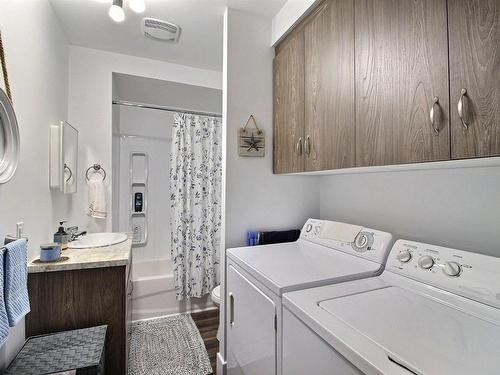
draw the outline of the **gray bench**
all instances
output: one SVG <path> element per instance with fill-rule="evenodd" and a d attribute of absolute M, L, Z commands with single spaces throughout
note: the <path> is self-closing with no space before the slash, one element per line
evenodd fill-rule
<path fill-rule="evenodd" d="M 22 348 L 8 368 L 6 372 L 7 375 L 33 375 L 63 373 L 81 375 L 103 375 L 105 372 L 104 366 L 105 352 L 105 342 L 107 326 L 103 325 L 94 327 L 61 332 L 30 337 L 26 341 Z"/>

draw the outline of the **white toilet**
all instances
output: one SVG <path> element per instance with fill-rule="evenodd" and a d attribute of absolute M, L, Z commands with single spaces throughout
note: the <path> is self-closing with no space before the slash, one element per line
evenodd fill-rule
<path fill-rule="evenodd" d="M 220 296 L 220 285 L 218 285 L 212 290 L 211 294 L 211 298 L 215 305 L 220 306 L 221 299 Z"/>
<path fill-rule="evenodd" d="M 218 306 L 219 308 L 221 300 L 220 291 L 221 289 L 220 285 L 218 285 L 212 290 L 211 294 L 211 298 L 214 304 Z M 221 327 L 220 323 L 218 329 L 217 334 L 217 338 L 220 342 Z"/>

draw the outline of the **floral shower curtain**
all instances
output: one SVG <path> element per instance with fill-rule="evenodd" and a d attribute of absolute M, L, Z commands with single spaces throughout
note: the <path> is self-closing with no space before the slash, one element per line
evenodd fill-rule
<path fill-rule="evenodd" d="M 222 177 L 222 127 L 220 118 L 176 113 L 174 119 L 170 164 L 170 199 L 171 253 L 174 266 L 174 277 L 177 299 L 200 297 L 210 292 L 216 285 L 216 267 L 218 263 L 218 248 L 220 240 L 221 221 Z"/>

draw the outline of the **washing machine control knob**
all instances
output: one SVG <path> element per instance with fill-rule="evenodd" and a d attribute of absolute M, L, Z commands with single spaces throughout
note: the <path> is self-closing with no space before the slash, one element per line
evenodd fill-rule
<path fill-rule="evenodd" d="M 412 255 L 410 251 L 408 250 L 403 250 L 396 256 L 398 260 L 402 263 L 406 263 L 410 261 L 412 259 Z"/>
<path fill-rule="evenodd" d="M 432 268 L 434 264 L 434 259 L 430 256 L 426 255 L 419 258 L 418 263 L 420 267 L 424 269 L 428 269 Z"/>
<path fill-rule="evenodd" d="M 308 234 L 312 229 L 312 225 L 311 224 L 307 224 L 305 230 Z"/>
<path fill-rule="evenodd" d="M 355 241 L 355 245 L 360 248 L 362 248 L 366 246 L 368 242 L 368 238 L 366 234 L 361 233 L 356 237 Z"/>
<path fill-rule="evenodd" d="M 459 263 L 453 261 L 450 261 L 446 262 L 443 268 L 443 272 L 447 275 L 453 277 L 458 277 L 460 274 L 462 270 L 462 269 Z"/>

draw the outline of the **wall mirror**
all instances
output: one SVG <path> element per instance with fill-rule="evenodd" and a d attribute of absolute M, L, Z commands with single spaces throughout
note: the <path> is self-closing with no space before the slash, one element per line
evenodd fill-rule
<path fill-rule="evenodd" d="M 15 172 L 17 167 L 19 156 L 19 133 L 17 121 L 14 110 L 10 101 L 5 92 L 0 88 L 0 183 L 6 183 L 11 179 Z"/>
<path fill-rule="evenodd" d="M 60 191 L 65 194 L 75 193 L 77 191 L 78 145 L 78 130 L 67 122 L 63 121 L 59 124 L 50 126 L 50 187 Z"/>

